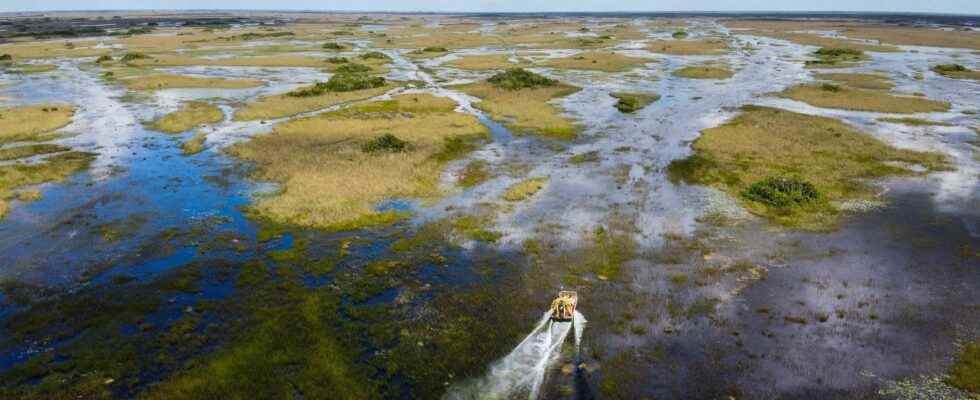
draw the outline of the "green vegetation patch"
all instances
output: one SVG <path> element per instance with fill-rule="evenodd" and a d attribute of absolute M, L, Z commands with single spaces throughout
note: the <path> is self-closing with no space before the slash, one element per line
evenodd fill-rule
<path fill-rule="evenodd" d="M 516 202 L 525 200 L 531 197 L 541 190 L 549 181 L 550 177 L 537 177 L 533 178 L 530 178 L 513 185 L 503 194 L 502 198 L 507 201 Z"/>
<path fill-rule="evenodd" d="M 327 42 L 329 43 L 324 43 L 321 47 L 324 49 L 328 50 L 341 51 L 347 49 L 348 47 L 338 43 L 334 42 Z"/>
<path fill-rule="evenodd" d="M 626 113 L 631 113 L 643 108 L 661 98 L 660 94 L 646 93 L 636 93 L 614 92 L 609 95 L 619 100 L 614 106 L 621 112 Z"/>
<path fill-rule="evenodd" d="M 4 161 L 30 157 L 37 155 L 61 152 L 70 150 L 70 148 L 64 146 L 53 144 L 33 144 L 21 146 L 4 148 L 0 149 L 0 161 Z"/>
<path fill-rule="evenodd" d="M 969 392 L 980 395 L 980 342 L 973 342 L 964 344 L 955 362 L 949 371 L 946 381 L 950 385 Z"/>
<path fill-rule="evenodd" d="M 733 76 L 734 74 L 731 70 L 724 66 L 706 65 L 702 65 L 700 66 L 686 66 L 673 71 L 674 76 L 693 79 L 727 79 Z"/>
<path fill-rule="evenodd" d="M 333 72 L 340 74 L 353 74 L 368 73 L 374 70 L 371 67 L 366 65 L 355 63 L 349 63 L 345 61 L 340 65 L 333 69 Z"/>
<path fill-rule="evenodd" d="M 206 148 L 204 144 L 208 135 L 204 132 L 197 132 L 195 135 L 188 139 L 182 144 L 181 148 L 184 155 L 191 155 L 196 154 L 202 152 Z"/>
<path fill-rule="evenodd" d="M 490 77 L 487 81 L 496 87 L 509 90 L 531 89 L 535 88 L 553 86 L 559 82 L 554 80 L 526 70 L 522 68 L 511 68 Z"/>
<path fill-rule="evenodd" d="M 391 57 L 382 52 L 376 51 L 365 53 L 358 57 L 364 60 L 377 60 L 392 61 Z"/>
<path fill-rule="evenodd" d="M 334 74 L 327 82 L 317 82 L 313 86 L 288 92 L 286 96 L 295 97 L 313 97 L 322 95 L 328 92 L 349 92 L 368 89 L 379 88 L 385 85 L 386 81 L 383 77 L 360 74 L 342 73 Z"/>
<path fill-rule="evenodd" d="M 850 48 L 822 47 L 812 54 L 818 59 L 805 61 L 805 66 L 813 68 L 830 68 L 855 66 L 859 63 L 871 59 L 861 50 Z"/>
<path fill-rule="evenodd" d="M 460 172 L 457 181 L 458 184 L 463 187 L 474 187 L 490 179 L 491 175 L 490 171 L 488 170 L 489 164 L 486 160 L 473 160 L 464 167 Z"/>
<path fill-rule="evenodd" d="M 383 152 L 392 153 L 407 151 L 411 144 L 389 133 L 387 133 L 370 140 L 363 144 L 361 148 L 364 153 L 379 153 Z"/>
<path fill-rule="evenodd" d="M 689 35 L 687 32 L 683 31 L 677 31 L 673 33 L 672 36 L 675 39 L 683 39 L 688 37 Z"/>
<path fill-rule="evenodd" d="M 705 130 L 693 144 L 694 155 L 674 162 L 667 169 L 672 179 L 719 188 L 738 200 L 750 211 L 787 226 L 816 230 L 831 228 L 840 212 L 841 202 L 866 200 L 874 197 L 875 193 L 867 180 L 888 176 L 914 173 L 908 165 L 920 165 L 932 171 L 946 168 L 945 158 L 940 154 L 896 149 L 842 122 L 830 118 L 801 114 L 769 107 L 745 106 L 739 116 L 722 126 Z"/>
<path fill-rule="evenodd" d="M 750 200 L 765 204 L 770 207 L 780 208 L 805 205 L 818 200 L 820 196 L 816 188 L 810 183 L 796 178 L 770 177 L 754 183 L 744 192 L 743 196 Z"/>
<path fill-rule="evenodd" d="M 980 80 L 980 71 L 972 70 L 961 65 L 957 64 L 942 64 L 931 67 L 933 68 L 930 69 L 936 73 L 949 78 L 962 79 Z"/>

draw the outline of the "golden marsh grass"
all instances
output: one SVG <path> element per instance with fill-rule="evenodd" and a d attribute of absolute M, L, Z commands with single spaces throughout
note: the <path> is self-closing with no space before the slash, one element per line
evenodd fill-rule
<path fill-rule="evenodd" d="M 0 166 L 0 218 L 4 217 L 9 208 L 8 201 L 15 198 L 23 201 L 31 199 L 22 196 L 18 197 L 14 190 L 26 186 L 61 181 L 74 174 L 87 168 L 94 158 L 94 154 L 79 152 L 67 152 L 60 154 L 56 154 L 39 163 L 29 164 L 11 164 Z"/>
<path fill-rule="evenodd" d="M 284 94 L 260 97 L 246 104 L 234 113 L 234 119 L 240 121 L 274 119 L 322 109 L 349 102 L 363 100 L 383 94 L 396 86 L 390 84 L 381 87 L 347 92 L 325 92 L 319 96 L 295 97 Z"/>
<path fill-rule="evenodd" d="M 70 123 L 74 115 L 75 110 L 73 106 L 65 104 L 42 104 L 38 105 L 7 107 L 0 108 L 0 144 L 18 141 L 29 141 L 38 139 L 40 135 L 62 128 Z"/>
<path fill-rule="evenodd" d="M 839 201 L 869 199 L 875 195 L 865 180 L 900 174 L 910 174 L 911 170 L 897 165 L 921 165 L 930 170 L 945 169 L 944 157 L 939 154 L 896 149 L 835 119 L 801 114 L 769 107 L 745 106 L 740 116 L 721 126 L 705 130 L 693 144 L 694 155 L 688 159 L 676 162 L 670 166 L 671 176 L 692 183 L 715 186 L 737 199 L 752 212 L 768 217 L 781 224 L 809 229 L 824 229 L 833 225 L 839 212 Z M 812 204 L 788 208 L 776 208 L 744 198 L 743 194 L 750 185 L 768 178 L 785 176 L 797 177 L 813 184 L 820 194 L 820 199 Z"/>
<path fill-rule="evenodd" d="M 455 68 L 466 70 L 480 70 L 505 69 L 518 67 L 529 63 L 515 63 L 510 61 L 510 55 L 506 54 L 492 54 L 490 55 L 478 55 L 464 56 L 450 61 L 445 65 Z"/>
<path fill-rule="evenodd" d="M 153 122 L 149 125 L 152 129 L 169 133 L 179 133 L 187 131 L 202 125 L 216 123 L 220 122 L 224 119 L 224 115 L 221 109 L 211 103 L 194 101 L 185 103 L 179 110 L 167 114 Z"/>
<path fill-rule="evenodd" d="M 727 79 L 733 76 L 735 74 L 727 67 L 715 65 L 701 65 L 699 66 L 686 66 L 673 71 L 672 75 L 692 79 Z"/>
<path fill-rule="evenodd" d="M 517 183 L 508 188 L 502 196 L 503 199 L 510 202 L 514 202 L 523 201 L 533 196 L 547 185 L 550 179 L 549 177 L 533 177 Z"/>
<path fill-rule="evenodd" d="M 845 86 L 821 85 L 804 84 L 792 87 L 776 95 L 803 102 L 817 107 L 861 111 L 895 113 L 941 112 L 950 110 L 950 103 L 911 96 L 900 96 L 869 90 L 849 88 Z"/>
<path fill-rule="evenodd" d="M 578 129 L 572 121 L 561 115 L 561 111 L 553 104 L 549 103 L 554 99 L 567 96 L 581 89 L 565 84 L 530 89 L 510 90 L 498 88 L 486 82 L 481 82 L 457 87 L 462 91 L 482 100 L 474 104 L 475 107 L 488 113 L 491 118 L 503 122 L 506 126 L 517 134 L 530 133 L 560 139 L 572 139 L 576 137 Z"/>
<path fill-rule="evenodd" d="M 544 62 L 544 66 L 561 69 L 594 70 L 609 72 L 620 72 L 629 70 L 638 65 L 654 61 L 649 59 L 627 56 L 610 51 L 589 51 L 567 57 L 548 60 Z"/>
<path fill-rule="evenodd" d="M 392 222 L 401 216 L 396 213 L 376 211 L 375 206 L 383 200 L 398 198 L 436 199 L 442 194 L 437 185 L 446 161 L 459 153 L 462 140 L 483 139 L 489 132 L 474 116 L 454 112 L 455 101 L 426 94 L 396 95 L 392 101 L 381 101 L 357 105 L 347 109 L 292 121 L 277 126 L 272 133 L 258 136 L 248 142 L 235 145 L 229 151 L 234 155 L 257 164 L 257 179 L 279 182 L 283 188 L 278 194 L 260 199 L 254 207 L 256 213 L 271 220 L 327 229 L 346 229 L 362 225 Z M 404 151 L 365 152 L 365 144 L 385 134 L 390 134 L 407 143 Z"/>
<path fill-rule="evenodd" d="M 675 55 L 711 55 L 724 53 L 730 49 L 727 41 L 722 39 L 703 39 L 701 40 L 654 40 L 647 46 L 647 50 L 656 53 Z"/>
<path fill-rule="evenodd" d="M 816 79 L 832 81 L 838 83 L 851 87 L 863 89 L 882 90 L 889 90 L 895 87 L 894 82 L 886 76 L 875 74 L 851 73 L 818 73 L 813 75 Z"/>
<path fill-rule="evenodd" d="M 233 89 L 252 88 L 261 86 L 264 84 L 261 80 L 251 79 L 237 79 L 211 78 L 171 74 L 154 74 L 152 75 L 129 78 L 120 80 L 127 88 L 135 90 L 154 90 L 176 88 L 202 88 Z"/>

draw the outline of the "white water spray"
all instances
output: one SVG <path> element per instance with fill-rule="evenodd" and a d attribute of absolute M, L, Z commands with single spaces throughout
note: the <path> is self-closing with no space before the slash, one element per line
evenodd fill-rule
<path fill-rule="evenodd" d="M 451 387 L 444 399 L 448 400 L 493 399 L 515 399 L 525 397 L 529 400 L 534 400 L 538 397 L 548 368 L 558 360 L 561 346 L 574 327 L 576 354 L 578 351 L 586 321 L 583 315 L 576 311 L 571 322 L 552 322 L 550 313 L 545 313 L 531 332 L 506 356 L 493 364 L 485 377 Z"/>

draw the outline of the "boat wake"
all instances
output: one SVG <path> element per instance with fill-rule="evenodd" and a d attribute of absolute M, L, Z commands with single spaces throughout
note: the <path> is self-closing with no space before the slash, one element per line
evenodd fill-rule
<path fill-rule="evenodd" d="M 493 364 L 486 376 L 476 380 L 453 386 L 443 398 L 447 400 L 496 399 L 515 399 L 526 398 L 530 400 L 536 399 L 544 382 L 548 368 L 558 360 L 561 347 L 569 334 L 574 331 L 575 337 L 575 351 L 578 352 L 586 321 L 583 315 L 576 311 L 572 321 L 566 322 L 552 321 L 550 312 L 544 314 L 535 327 L 508 355 Z"/>

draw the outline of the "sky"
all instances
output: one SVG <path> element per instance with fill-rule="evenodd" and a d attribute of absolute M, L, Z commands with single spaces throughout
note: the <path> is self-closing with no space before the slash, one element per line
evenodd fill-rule
<path fill-rule="evenodd" d="M 980 0 L 729 0 L 348 0 L 344 1 L 326 0 L 87 0 L 0 0 L 0 11 L 94 10 L 123 9 L 248 9 L 273 10 L 375 11 L 515 12 L 566 11 L 859 11 L 948 13 L 980 15 Z"/>

